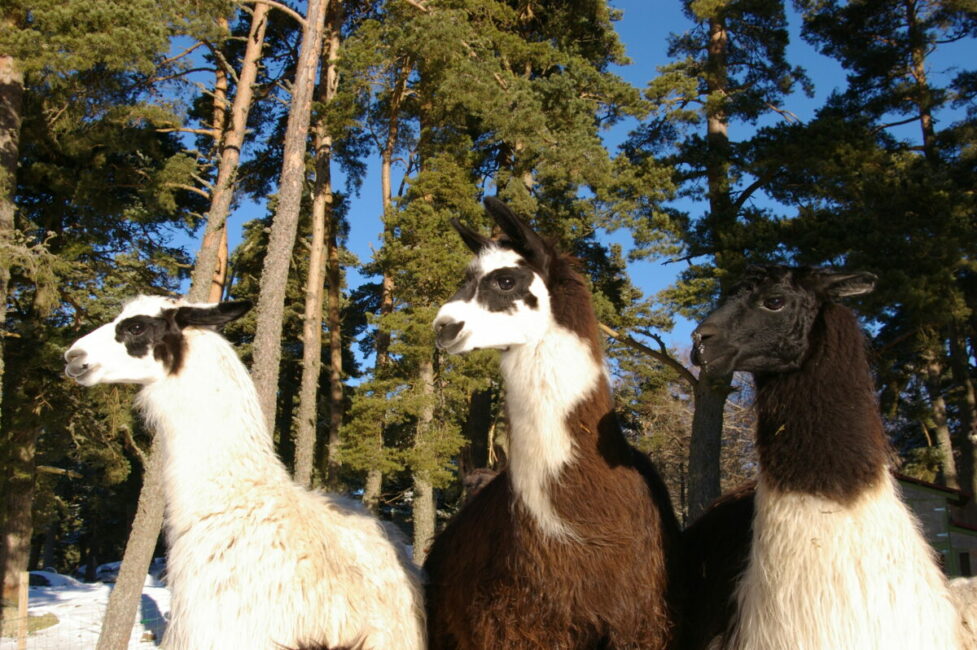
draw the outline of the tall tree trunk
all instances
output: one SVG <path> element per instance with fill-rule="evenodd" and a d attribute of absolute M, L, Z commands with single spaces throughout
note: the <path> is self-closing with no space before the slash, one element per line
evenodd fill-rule
<path fill-rule="evenodd" d="M 385 229 L 391 217 L 392 203 L 392 182 L 391 178 L 392 164 L 398 136 L 400 120 L 400 107 L 406 92 L 406 86 L 411 66 L 409 60 L 403 60 L 398 68 L 396 80 L 390 102 L 389 127 L 386 140 L 381 153 L 381 191 L 383 216 Z M 364 505 L 372 511 L 376 511 L 382 487 L 382 472 L 378 469 L 372 468 L 368 470 L 363 499 Z M 374 377 L 381 377 L 389 365 L 389 357 L 390 333 L 381 326 L 376 333 L 376 356 Z M 393 311 L 394 280 L 386 264 L 381 262 L 382 273 L 381 296 L 379 315 L 381 320 Z M 374 440 L 378 455 L 383 449 L 383 423 L 377 428 Z"/>
<path fill-rule="evenodd" d="M 329 337 L 329 413 L 327 483 L 335 489 L 339 484 L 339 472 L 340 432 L 343 416 L 343 385 L 341 307 L 342 272 L 338 244 L 340 225 L 339 215 L 331 209 L 327 223 L 326 258 L 327 319 Z M 327 101 L 332 101 L 338 85 L 338 66 L 341 31 L 343 20 L 343 6 L 341 0 L 332 0 L 328 50 L 327 83 L 330 92 Z"/>
<path fill-rule="evenodd" d="M 37 439 L 40 433 L 40 427 L 30 427 L 21 431 L 11 431 L 8 437 L 10 444 L 7 465 L 4 470 L 7 474 L 5 497 L 5 516 L 0 554 L 2 558 L 4 576 L 3 591 L 3 602 L 16 601 L 22 573 L 27 571 L 30 552 L 30 543 L 33 531 L 32 520 L 32 509 L 36 469 L 35 456 Z"/>
<path fill-rule="evenodd" d="M 960 483 L 952 447 L 950 431 L 948 426 L 945 401 L 942 392 L 942 382 L 943 366 L 941 361 L 937 358 L 935 353 L 929 352 L 924 357 L 923 379 L 930 401 L 931 411 L 936 437 L 937 447 L 941 455 L 942 472 L 945 486 L 960 489 Z"/>
<path fill-rule="evenodd" d="M 698 381 L 695 388 L 695 401 L 689 457 L 689 518 L 693 521 L 710 502 L 719 496 L 721 491 L 721 445 L 725 399 L 730 391 L 731 375 L 720 380 Z M 728 115 L 718 102 L 707 109 L 707 140 L 708 150 L 706 168 L 708 190 L 709 212 L 707 223 L 715 253 L 716 268 L 728 270 L 734 261 L 728 251 L 727 231 L 736 218 L 734 206 L 730 193 L 729 160 Z M 726 61 L 728 35 L 722 19 L 711 18 L 709 28 L 710 41 L 707 47 L 706 84 L 710 95 L 725 96 L 728 72 Z"/>
<path fill-rule="evenodd" d="M 4 417 L 2 399 L 5 376 L 4 356 L 7 306 L 10 275 L 10 255 L 3 249 L 14 244 L 16 177 L 23 104 L 24 80 L 16 60 L 10 56 L 0 55 L 0 441 L 0 449 L 11 454 L 11 459 L 28 453 L 33 464 L 33 449 L 17 450 L 17 436 L 7 429 L 12 418 Z M 6 467 L 0 492 L 0 526 L 4 531 L 4 542 L 0 547 L 0 563 L 4 567 L 3 584 L 3 598 L 16 597 L 21 574 L 26 568 L 26 557 L 8 558 L 8 549 L 19 545 L 7 535 L 11 527 L 23 528 L 23 523 L 11 519 L 23 509 L 16 504 L 21 497 L 16 495 L 16 488 L 27 488 L 27 484 L 16 482 Z M 28 508 L 28 526 L 30 521 Z"/>
<path fill-rule="evenodd" d="M 312 208 L 312 227 L 308 279 L 306 285 L 303 325 L 303 354 L 301 383 L 296 423 L 295 480 L 303 485 L 311 485 L 318 414 L 318 393 L 321 370 L 322 320 L 323 308 L 323 286 L 326 279 L 327 237 L 332 241 L 335 227 L 327 225 L 335 220 L 333 205 L 334 199 L 331 183 L 331 163 L 332 141 L 324 115 L 320 113 L 313 127 L 316 171 Z M 317 100 L 327 106 L 334 98 L 338 83 L 337 64 L 342 14 L 341 0 L 332 0 L 328 12 L 328 36 L 322 57 L 324 73 L 318 87 Z M 332 435 L 330 430 L 329 457 L 334 459 Z M 327 471 L 327 484 L 334 478 Z"/>
<path fill-rule="evenodd" d="M 688 505 L 689 521 L 694 521 L 721 492 L 721 478 L 720 474 L 722 438 L 725 402 L 730 391 L 731 377 L 711 379 L 701 375 L 694 388 L 694 405 L 688 471 Z"/>
<path fill-rule="evenodd" d="M 961 465 L 959 469 L 959 478 L 962 489 L 972 494 L 977 494 L 977 454 L 974 447 L 977 442 L 977 396 L 971 374 L 966 338 L 962 335 L 958 322 L 953 322 L 950 327 L 949 334 L 950 365 L 953 378 L 957 388 L 954 395 L 954 400 L 960 420 L 960 435 Z M 977 507 L 970 515 L 977 516 Z"/>
<path fill-rule="evenodd" d="M 924 28 L 921 24 L 917 9 L 919 0 L 904 0 L 903 4 L 911 53 L 911 61 L 910 72 L 916 84 L 915 102 L 921 131 L 923 151 L 926 158 L 931 161 L 938 160 L 935 127 L 932 114 L 933 102 L 932 90 L 929 85 L 925 66 L 928 46 Z"/>
<path fill-rule="evenodd" d="M 227 244 L 226 223 L 233 197 L 241 150 L 246 136 L 248 115 L 253 101 L 253 92 L 265 38 L 269 6 L 258 2 L 254 7 L 249 35 L 231 111 L 230 129 L 223 135 L 217 179 L 212 193 L 205 234 L 193 269 L 189 299 L 196 301 L 212 300 L 214 295 L 221 295 L 226 276 L 226 262 Z M 222 254 L 224 262 L 220 262 Z"/>
<path fill-rule="evenodd" d="M 303 190 L 306 177 L 305 164 L 313 91 L 322 42 L 327 0 L 308 0 L 306 20 L 293 87 L 284 145 L 283 166 L 279 182 L 278 203 L 271 229 L 267 252 L 264 261 L 257 304 L 257 319 L 254 347 L 252 373 L 269 432 L 274 430 L 276 395 L 278 387 L 285 294 L 291 258 L 295 243 Z"/>
<path fill-rule="evenodd" d="M 434 493 L 432 483 L 426 471 L 415 469 L 412 474 L 414 491 L 412 507 L 413 531 L 413 560 L 418 565 L 422 565 L 435 535 L 436 515 Z M 427 445 L 434 417 L 434 400 L 435 382 L 433 358 L 429 357 L 422 361 L 419 373 L 419 379 L 425 403 L 419 415 L 415 438 L 415 448 L 422 448 Z"/>
<path fill-rule="evenodd" d="M 136 513 L 115 585 L 110 594 L 96 650 L 123 650 L 127 647 L 140 602 L 145 579 L 157 544 L 164 517 L 164 498 L 162 488 L 162 456 L 158 437 L 154 435 L 152 446 L 148 457 L 143 458 L 143 487 L 140 493 Z"/>

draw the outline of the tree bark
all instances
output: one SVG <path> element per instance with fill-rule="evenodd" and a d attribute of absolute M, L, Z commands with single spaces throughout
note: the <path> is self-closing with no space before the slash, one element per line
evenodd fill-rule
<path fill-rule="evenodd" d="M 322 42 L 327 0 L 308 0 L 306 20 L 293 87 L 284 145 L 283 166 L 279 183 L 278 204 L 272 225 L 268 247 L 264 261 L 257 304 L 257 322 L 255 335 L 252 373 L 269 432 L 274 430 L 276 395 L 278 385 L 285 296 L 291 257 L 294 248 L 304 183 L 306 178 L 305 164 L 313 90 Z"/>
<path fill-rule="evenodd" d="M 213 295 L 221 296 L 226 276 L 227 242 L 226 223 L 233 197 L 240 156 L 247 130 L 247 119 L 253 100 L 253 92 L 264 42 L 267 23 L 268 4 L 255 4 L 249 35 L 231 111 L 230 129 L 223 135 L 217 179 L 213 191 L 203 240 L 193 269 L 189 299 L 195 301 L 213 300 Z"/>
<path fill-rule="evenodd" d="M 10 454 L 2 482 L 0 505 L 0 525 L 4 531 L 3 543 L 0 547 L 0 564 L 3 568 L 3 600 L 16 599 L 22 572 L 26 570 L 29 553 L 33 477 L 34 437 L 21 443 L 13 431 L 7 430 L 10 417 L 4 418 L 2 399 L 5 378 L 4 353 L 6 331 L 5 327 L 10 275 L 10 255 L 3 249 L 14 244 L 16 178 L 24 89 L 24 78 L 17 62 L 13 57 L 0 54 L 0 437 L 6 444 L 0 446 Z M 17 467 L 23 459 L 29 460 L 30 467 Z M 21 472 L 29 469 L 28 476 L 20 476 Z"/>
<path fill-rule="evenodd" d="M 942 472 L 945 485 L 952 488 L 959 489 L 960 483 L 952 446 L 946 411 L 946 406 L 942 391 L 942 385 L 943 365 L 933 352 L 927 352 L 924 356 L 923 378 L 926 389 L 930 399 L 931 411 L 936 436 L 937 446 L 941 454 Z"/>
<path fill-rule="evenodd" d="M 694 388 L 695 402 L 689 457 L 689 518 L 693 521 L 721 492 L 721 449 L 725 400 L 730 391 L 731 376 L 720 378 L 707 378 L 701 375 Z M 708 149 L 706 165 L 709 208 L 707 223 L 715 253 L 715 264 L 717 268 L 728 270 L 735 262 L 736 253 L 727 240 L 727 233 L 737 217 L 730 192 L 729 160 L 728 115 L 719 102 L 712 101 L 706 111 Z M 727 54 L 728 36 L 724 22 L 719 18 L 714 17 L 709 20 L 709 38 L 705 76 L 707 90 L 711 96 L 725 97 L 728 84 Z"/>
<path fill-rule="evenodd" d="M 162 488 L 162 456 L 158 439 L 155 435 L 149 456 L 143 459 L 144 475 L 135 517 L 115 585 L 110 594 L 96 650 L 123 650 L 127 648 L 138 609 L 145 580 L 158 540 L 164 517 L 164 498 Z"/>
<path fill-rule="evenodd" d="M 16 601 L 21 576 L 28 569 L 32 531 L 32 508 L 35 478 L 35 461 L 36 443 L 41 429 L 34 427 L 20 432 L 13 432 L 7 437 L 10 441 L 10 449 L 6 469 L 7 477 L 4 497 L 5 515 L 0 553 L 3 569 L 3 602 Z"/>
<path fill-rule="evenodd" d="M 961 465 L 959 469 L 960 487 L 971 494 L 977 494 L 977 453 L 975 453 L 975 442 L 977 442 L 977 397 L 972 379 L 966 340 L 962 335 L 957 322 L 952 322 L 949 332 L 950 365 L 952 376 L 957 387 L 954 398 L 960 420 L 960 435 Z M 971 515 L 977 517 L 977 508 Z"/>
<path fill-rule="evenodd" d="M 689 457 L 688 500 L 689 520 L 693 521 L 704 512 L 707 506 L 721 494 L 721 455 L 724 409 L 726 400 L 730 390 L 731 376 L 713 379 L 701 375 L 694 388 L 694 408 Z"/>
<path fill-rule="evenodd" d="M 432 483 L 425 470 L 415 469 L 412 474 L 414 491 L 412 507 L 412 515 L 414 531 L 413 538 L 413 559 L 418 566 L 422 565 L 434 538 L 436 519 L 435 501 Z M 426 444 L 434 418 L 434 400 L 435 382 L 433 358 L 429 357 L 422 361 L 419 373 L 419 379 L 425 401 L 425 405 L 419 414 L 415 438 L 415 447 L 423 448 Z"/>
<path fill-rule="evenodd" d="M 306 285 L 303 325 L 303 358 L 296 431 L 295 480 L 301 484 L 311 486 L 317 424 L 319 383 L 321 372 L 321 359 L 323 304 L 323 285 L 326 280 L 327 240 L 334 241 L 335 226 L 326 225 L 335 220 L 333 208 L 334 198 L 331 183 L 331 163 L 332 141 L 324 115 L 320 114 L 313 126 L 316 174 L 311 215 L 312 223 L 308 279 Z M 323 73 L 317 93 L 317 101 L 327 106 L 334 98 L 338 84 L 337 63 L 342 14 L 340 0 L 332 0 L 328 12 L 329 34 L 323 54 Z M 333 430 L 330 426 L 329 452 L 330 468 L 335 457 L 332 441 Z M 327 471 L 327 484 L 333 480 L 332 472 Z"/>

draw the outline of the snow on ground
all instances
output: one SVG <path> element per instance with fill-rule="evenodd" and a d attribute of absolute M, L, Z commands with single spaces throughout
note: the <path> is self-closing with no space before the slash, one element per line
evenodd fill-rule
<path fill-rule="evenodd" d="M 31 572 L 35 574 L 42 574 L 52 586 L 30 586 L 28 604 L 30 615 L 35 616 L 51 613 L 57 617 L 58 624 L 38 631 L 28 637 L 27 648 L 31 650 L 86 650 L 95 648 L 108 598 L 112 585 L 103 583 L 83 583 L 66 576 L 44 572 Z M 165 618 L 169 614 L 170 593 L 158 580 L 148 575 L 129 645 L 129 649 L 149 649 L 159 645 L 165 628 Z M 17 647 L 15 638 L 5 637 L 0 642 L 0 650 L 13 650 Z"/>

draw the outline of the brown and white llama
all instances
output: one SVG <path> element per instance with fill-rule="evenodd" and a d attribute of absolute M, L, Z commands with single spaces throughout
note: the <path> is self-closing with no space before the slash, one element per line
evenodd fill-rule
<path fill-rule="evenodd" d="M 81 384 L 132 383 L 143 385 L 136 402 L 151 429 L 161 438 L 171 615 L 163 644 L 168 649 L 197 650 L 361 647 L 365 648 L 419 650 L 425 646 L 422 596 L 415 572 L 398 543 L 378 521 L 346 498 L 307 491 L 293 482 L 275 453 L 249 374 L 232 347 L 215 329 L 246 313 L 249 303 L 191 304 L 167 298 L 141 296 L 128 303 L 116 319 L 75 342 L 66 353 L 66 373 Z"/>
<path fill-rule="evenodd" d="M 439 348 L 455 354 L 481 348 L 500 349 L 511 441 L 508 466 L 465 505 L 435 541 L 426 561 L 430 648 L 635 648 L 662 649 L 673 639 L 676 576 L 672 571 L 678 528 L 665 488 L 648 459 L 628 445 L 616 420 L 589 291 L 573 260 L 545 241 L 497 199 L 488 198 L 485 207 L 506 235 L 498 241 L 490 240 L 455 221 L 455 227 L 476 257 L 468 268 L 463 286 L 440 310 L 434 322 Z"/>
<path fill-rule="evenodd" d="M 876 278 L 871 274 L 775 266 L 751 269 L 729 298 L 693 332 L 693 359 L 706 373 L 752 372 L 756 383 L 757 445 L 760 467 L 756 489 L 720 504 L 690 529 L 688 549 L 701 591 L 690 598 L 690 627 L 705 626 L 703 608 L 716 607 L 715 588 L 727 591 L 729 626 L 714 629 L 720 638 L 702 639 L 697 646 L 737 650 L 952 650 L 964 647 L 959 618 L 933 551 L 922 536 L 918 522 L 901 499 L 889 467 L 890 451 L 883 429 L 866 355 L 866 344 L 854 314 L 835 300 L 872 291 Z M 730 571 L 744 566 L 738 577 Z"/>

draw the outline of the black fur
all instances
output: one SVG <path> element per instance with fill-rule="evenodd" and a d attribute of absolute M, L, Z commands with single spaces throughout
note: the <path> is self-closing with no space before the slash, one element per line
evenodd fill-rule
<path fill-rule="evenodd" d="M 182 329 L 186 327 L 219 327 L 240 317 L 252 307 L 250 301 L 238 301 L 217 304 L 211 307 L 192 307 L 186 306 L 165 310 L 158 316 L 139 315 L 124 319 L 115 326 L 115 340 L 124 344 L 128 354 L 134 357 L 145 357 L 151 350 L 155 359 L 160 362 L 170 375 L 177 374 L 182 367 L 186 351 Z"/>
<path fill-rule="evenodd" d="M 516 302 L 521 300 L 534 309 L 538 307 L 538 300 L 529 290 L 535 276 L 534 272 L 526 266 L 497 268 L 485 275 L 478 282 L 477 298 L 478 302 L 491 312 L 516 312 Z"/>

